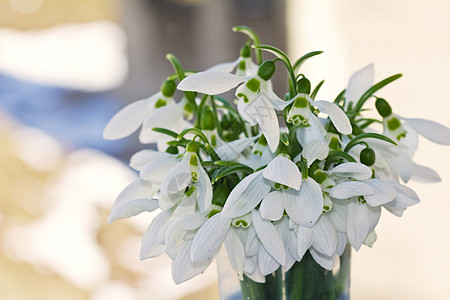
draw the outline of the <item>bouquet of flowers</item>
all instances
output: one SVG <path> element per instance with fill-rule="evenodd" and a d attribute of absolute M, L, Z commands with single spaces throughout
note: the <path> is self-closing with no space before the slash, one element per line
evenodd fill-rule
<path fill-rule="evenodd" d="M 412 161 L 418 145 L 418 134 L 438 144 L 450 145 L 450 129 L 429 120 L 402 117 L 393 112 L 387 100 L 378 96 L 379 90 L 403 75 L 396 74 L 374 84 L 374 65 L 368 65 L 351 76 L 347 87 L 332 101 L 316 100 L 324 80 L 313 87 L 307 76 L 299 71 L 303 63 L 322 52 L 311 52 L 294 61 L 276 47 L 262 44 L 254 30 L 238 25 L 234 30 L 246 34 L 248 38 L 235 61 L 219 64 L 201 72 L 186 71 L 172 54 L 166 56 L 176 71 L 162 83 L 160 91 L 148 98 L 129 104 L 114 116 L 104 130 L 104 139 L 117 139 L 125 137 L 140 129 L 139 139 L 143 144 L 156 143 L 158 150 L 145 149 L 131 156 L 130 166 L 139 172 L 139 178 L 126 187 L 114 203 L 108 222 L 149 211 L 160 211 L 144 233 L 140 257 L 144 259 L 158 256 L 165 252 L 172 260 L 172 279 L 179 284 L 205 271 L 224 244 L 228 260 L 241 282 L 241 294 L 246 299 L 329 299 L 348 299 L 349 254 L 352 246 L 357 252 L 363 244 L 371 247 L 377 238 L 375 230 L 383 208 L 396 216 L 401 216 L 406 208 L 419 202 L 417 194 L 402 183 L 414 178 L 431 182 L 441 180 L 435 171 Z M 288 74 L 288 89 L 283 98 L 273 92 L 271 80 L 279 69 Z M 363 113 L 374 106 L 379 115 L 378 119 L 365 117 Z M 232 102 L 219 95 L 235 89 Z M 270 52 L 271 59 L 263 60 L 263 51 Z M 340 272 L 331 272 L 339 261 Z"/>

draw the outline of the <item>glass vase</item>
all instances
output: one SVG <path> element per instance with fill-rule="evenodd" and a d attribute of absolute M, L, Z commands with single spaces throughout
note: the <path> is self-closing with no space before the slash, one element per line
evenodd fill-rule
<path fill-rule="evenodd" d="M 308 251 L 304 256 L 301 261 L 294 264 L 291 269 L 286 272 L 281 268 L 271 274 L 267 275 L 265 283 L 257 283 L 244 275 L 244 280 L 239 280 L 237 274 L 228 263 L 225 249 L 221 250 L 217 259 L 219 278 L 219 291 L 221 300 L 241 300 L 239 299 L 252 300 L 318 300 L 322 299 L 331 300 L 349 300 L 350 274 L 350 260 L 351 248 L 347 246 L 343 254 L 339 257 L 338 261 L 332 271 L 327 270 L 323 268 L 316 262 Z"/>

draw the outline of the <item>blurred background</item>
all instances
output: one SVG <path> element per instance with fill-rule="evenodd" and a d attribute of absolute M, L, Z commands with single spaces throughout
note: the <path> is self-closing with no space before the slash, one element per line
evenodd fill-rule
<path fill-rule="evenodd" d="M 169 52 L 178 57 L 187 69 L 201 70 L 217 63 L 235 60 L 246 37 L 230 30 L 233 25 L 248 25 L 259 33 L 263 42 L 283 49 L 294 59 L 310 51 L 321 50 L 326 52 L 305 65 L 303 71 L 315 84 L 325 79 L 319 98 L 331 100 L 346 86 L 350 74 L 371 62 L 375 62 L 376 82 L 398 72 L 405 76 L 377 93 L 390 101 L 394 111 L 404 116 L 431 119 L 450 127 L 448 86 L 450 65 L 450 2 L 443 0 L 389 1 L 331 0 L 60 0 L 0 0 L 0 300 L 31 299 L 137 299 L 219 299 L 215 266 L 210 267 L 205 274 L 178 286 L 171 279 L 170 260 L 166 257 L 143 261 L 138 260 L 142 233 L 151 220 L 153 214 L 143 214 L 133 219 L 106 224 L 109 210 L 118 193 L 137 176 L 126 165 L 131 154 L 148 146 L 138 144 L 136 135 L 120 141 L 102 141 L 102 129 L 115 112 L 128 103 L 155 93 L 166 76 L 173 72 L 164 55 Z M 450 213 L 448 207 L 450 188 L 449 148 L 438 146 L 422 138 L 414 161 L 437 170 L 443 182 L 435 184 L 409 183 L 422 199 L 420 204 L 407 210 L 401 220 L 385 212 L 377 228 L 378 239 L 373 248 L 363 248 L 352 257 L 351 293 L 352 299 L 448 299 L 450 292 Z M 275 83 L 277 94 L 284 95 L 283 74 L 278 71 Z"/>

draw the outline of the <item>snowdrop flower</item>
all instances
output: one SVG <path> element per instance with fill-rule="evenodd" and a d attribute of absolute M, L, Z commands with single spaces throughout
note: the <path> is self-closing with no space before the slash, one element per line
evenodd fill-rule
<path fill-rule="evenodd" d="M 335 229 L 332 223 L 329 219 L 328 215 L 322 214 L 315 224 L 312 227 L 304 226 L 297 224 L 292 224 L 297 233 L 297 253 L 300 261 L 308 249 L 309 251 L 316 262 L 326 269 L 331 270 L 334 265 L 336 257 L 336 253 L 338 242 L 338 237 Z"/>
<path fill-rule="evenodd" d="M 174 80 L 167 80 L 162 84 L 160 92 L 157 93 L 148 98 L 131 103 L 120 110 L 109 122 L 105 128 L 103 134 L 104 139 L 108 139 L 111 140 L 123 138 L 131 134 L 137 130 L 148 116 L 154 111 L 168 105 L 172 105 L 174 101 L 173 98 L 176 86 Z"/>
<path fill-rule="evenodd" d="M 282 110 L 293 101 L 281 100 L 272 90 L 269 81 L 275 71 L 275 63 L 272 61 L 265 61 L 258 69 L 257 75 L 247 77 L 243 77 L 223 72 L 209 71 L 202 72 L 191 75 L 186 78 L 178 84 L 178 89 L 185 91 L 194 91 L 213 95 L 223 93 L 233 88 L 242 83 L 236 91 L 235 95 L 239 99 L 238 106 L 238 110 L 243 119 L 253 126 L 258 124 L 262 132 L 266 138 L 270 149 L 273 153 L 278 146 L 280 133 L 278 121 L 275 110 Z"/>
<path fill-rule="evenodd" d="M 212 187 L 210 179 L 208 175 L 201 165 L 200 161 L 197 155 L 198 151 L 198 145 L 194 142 L 190 142 L 187 146 L 183 159 L 169 170 L 162 181 L 160 190 L 159 201 L 159 205 L 162 210 L 166 210 L 176 205 L 180 208 L 186 209 L 186 213 L 195 211 L 197 206 L 200 212 L 205 212 L 210 206 L 212 202 Z"/>
<path fill-rule="evenodd" d="M 352 128 L 349 120 L 345 112 L 334 103 L 326 101 L 314 101 L 310 98 L 308 94 L 301 93 L 292 99 L 293 104 L 289 112 L 287 117 L 287 121 L 295 125 L 300 124 L 306 126 L 315 126 L 317 121 L 313 120 L 309 121 L 312 114 L 311 110 L 311 106 L 317 107 L 319 111 L 329 115 L 331 121 L 339 133 L 347 135 L 352 133 Z"/>
<path fill-rule="evenodd" d="M 417 165 L 411 160 L 418 145 L 418 133 L 429 140 L 438 144 L 445 145 L 450 145 L 450 129 L 438 123 L 429 120 L 421 119 L 404 118 L 397 115 L 393 114 L 390 106 L 387 101 L 381 98 L 377 98 L 376 103 L 376 107 L 379 113 L 383 118 L 383 133 L 398 143 L 401 152 L 389 159 L 389 153 L 387 156 L 390 163 L 393 167 L 400 175 L 403 181 L 407 182 L 413 175 L 420 180 L 425 180 L 440 181 L 439 176 L 431 169 Z"/>
<path fill-rule="evenodd" d="M 204 71 L 209 72 L 220 72 L 231 73 L 236 67 L 236 75 L 241 76 L 250 76 L 256 74 L 258 67 L 251 58 L 251 52 L 248 43 L 241 48 L 240 55 L 238 59 L 232 62 L 228 62 L 219 64 L 209 68 Z"/>
<path fill-rule="evenodd" d="M 216 214 L 203 224 L 195 236 L 192 246 L 191 253 L 191 259 L 194 263 L 203 261 L 209 259 L 215 255 L 218 251 L 222 242 L 225 242 L 228 254 L 231 258 L 230 261 L 240 276 L 244 273 L 254 278 L 260 278 L 259 273 L 263 277 L 277 269 L 280 265 L 284 265 L 286 260 L 286 252 L 283 242 L 274 225 L 269 221 L 263 219 L 257 210 L 252 210 L 248 215 L 240 218 L 230 219 L 223 216 L 222 212 Z M 257 255 L 258 266 L 258 270 L 251 268 L 251 259 L 245 259 Z M 242 242 L 240 238 L 240 227 L 246 228 L 246 241 Z"/>
<path fill-rule="evenodd" d="M 381 206 L 394 200 L 396 196 L 396 191 L 390 184 L 378 179 L 370 179 L 362 181 L 348 181 L 338 184 L 329 190 L 329 197 L 339 199 L 348 199 L 346 206 L 347 213 L 346 222 L 346 231 L 350 244 L 358 251 L 366 239 L 369 233 L 373 231 L 379 220 L 381 213 Z"/>

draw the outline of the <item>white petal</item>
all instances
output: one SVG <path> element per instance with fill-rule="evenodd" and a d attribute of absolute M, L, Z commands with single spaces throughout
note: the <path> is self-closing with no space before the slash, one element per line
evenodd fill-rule
<path fill-rule="evenodd" d="M 256 210 L 252 210 L 251 213 L 252 224 L 254 227 L 258 237 L 268 253 L 279 263 L 284 266 L 286 259 L 286 253 L 283 242 L 281 238 L 273 225 L 270 221 L 262 219 L 260 213 Z"/>
<path fill-rule="evenodd" d="M 149 113 L 149 99 L 144 99 L 132 103 L 128 105 L 123 108 L 115 115 L 113 117 L 106 126 L 103 132 L 103 138 L 109 140 L 119 139 L 127 136 L 131 134 L 137 130 L 141 125 L 143 121 Z"/>
<path fill-rule="evenodd" d="M 364 240 L 364 244 L 368 246 L 368 247 L 372 247 L 375 242 L 377 239 L 377 235 L 375 231 L 373 231 L 369 233 L 365 241 Z"/>
<path fill-rule="evenodd" d="M 249 175 L 242 180 L 241 180 L 237 186 L 233 189 L 227 199 L 222 212 L 223 216 L 227 218 L 233 218 L 241 216 L 249 212 L 258 205 L 264 196 L 269 193 L 271 186 L 265 182 L 266 179 L 262 175 L 262 170 Z"/>
<path fill-rule="evenodd" d="M 253 226 L 252 226 L 248 228 L 248 235 L 245 243 L 245 247 L 246 255 L 249 256 L 257 255 L 259 247 L 261 243 L 259 239 L 257 237 L 256 232 Z"/>
<path fill-rule="evenodd" d="M 313 226 L 314 224 L 322 213 L 323 207 L 323 200 L 322 191 L 320 185 L 312 179 L 309 176 L 303 183 L 299 192 L 292 190 L 288 190 L 284 192 L 285 196 L 284 201 L 286 212 L 294 222 L 304 226 Z"/>
<path fill-rule="evenodd" d="M 318 118 L 313 114 L 311 114 L 309 118 L 310 127 L 301 127 L 297 129 L 296 136 L 298 141 L 302 147 L 306 147 L 307 144 L 315 140 L 322 140 L 325 138 L 326 132 L 323 126 Z"/>
<path fill-rule="evenodd" d="M 149 163 L 141 170 L 140 175 L 141 178 L 150 182 L 161 183 L 166 175 L 173 167 L 179 163 L 179 161 L 170 155 L 169 157 L 165 156 L 158 159 L 154 160 Z"/>
<path fill-rule="evenodd" d="M 249 148 L 258 137 L 259 136 L 254 136 L 256 137 L 245 138 L 232 141 L 233 142 L 226 143 L 216 149 L 216 152 L 222 160 L 233 160 L 237 158 L 243 151 Z"/>
<path fill-rule="evenodd" d="M 118 219 L 131 217 L 144 211 L 153 211 L 158 207 L 157 200 L 151 200 L 156 191 L 156 187 L 155 186 L 144 181 L 139 179 L 137 179 L 125 188 L 119 195 L 115 201 L 110 214 L 108 218 L 108 224 Z"/>
<path fill-rule="evenodd" d="M 346 102 L 355 104 L 363 94 L 365 92 L 373 85 L 374 81 L 374 68 L 373 64 L 369 64 L 369 65 L 360 70 L 356 72 L 350 77 L 348 85 L 346 89 L 345 94 Z"/>
<path fill-rule="evenodd" d="M 409 126 L 410 126 L 416 131 L 423 136 L 433 142 L 443 145 L 450 145 L 450 129 L 443 125 L 433 121 L 429 120 L 413 118 L 407 119 L 405 118 Z"/>
<path fill-rule="evenodd" d="M 302 181 L 302 175 L 299 170 L 299 169 L 295 163 L 289 159 L 283 156 L 278 156 L 270 162 L 263 172 L 263 176 L 267 179 L 285 185 L 299 191 Z"/>
<path fill-rule="evenodd" d="M 313 248 L 311 248 L 310 251 L 311 255 L 317 263 L 323 267 L 323 268 L 331 271 L 333 268 L 335 263 L 336 257 L 336 255 L 334 255 L 330 257 L 322 254 L 317 251 Z"/>
<path fill-rule="evenodd" d="M 255 114 L 252 108 L 248 103 L 246 103 L 241 99 L 239 99 L 237 106 L 238 111 L 243 120 L 247 121 L 251 127 L 252 126 L 258 125 L 255 119 L 254 118 L 254 114 Z"/>
<path fill-rule="evenodd" d="M 413 163 L 413 168 L 412 170 L 411 179 L 416 181 L 419 182 L 431 183 L 440 182 L 441 180 L 440 176 L 433 169 Z"/>
<path fill-rule="evenodd" d="M 348 163 L 343 163 L 333 168 L 326 172 L 329 175 L 334 175 L 342 177 L 348 177 L 353 178 L 357 180 L 364 180 L 370 178 L 372 175 L 372 170 L 367 166 L 363 164 L 359 163 L 351 162 L 346 162 Z"/>
<path fill-rule="evenodd" d="M 178 248 L 183 241 L 188 230 L 194 230 L 198 228 L 205 222 L 206 218 L 205 214 L 196 213 L 182 217 L 171 223 L 168 227 L 166 231 L 165 238 L 165 250 L 169 257 L 173 259 L 177 256 Z"/>
<path fill-rule="evenodd" d="M 279 110 L 279 111 L 283 110 L 283 109 L 294 101 L 294 99 L 293 99 L 286 101 L 278 97 L 270 88 L 266 88 L 263 93 L 263 97 L 267 97 L 265 98 L 270 101 L 273 106 L 275 110 Z"/>
<path fill-rule="evenodd" d="M 336 231 L 337 237 L 337 241 L 336 254 L 337 256 L 341 256 L 345 250 L 345 248 L 347 244 L 347 234 L 344 232 L 342 232 Z"/>
<path fill-rule="evenodd" d="M 191 171 L 189 165 L 184 161 L 177 164 L 169 170 L 164 178 L 161 183 L 161 193 L 165 194 L 169 194 L 178 192 L 184 190 L 191 181 Z"/>
<path fill-rule="evenodd" d="M 131 157 L 129 166 L 136 170 L 141 171 L 144 166 L 149 163 L 155 160 L 157 160 L 168 157 L 175 157 L 165 152 L 156 151 L 156 150 L 145 149 L 137 152 L 133 155 Z"/>
<path fill-rule="evenodd" d="M 245 112 L 249 115 L 258 123 L 259 127 L 266 138 L 269 148 L 273 153 L 277 149 L 279 142 L 279 135 L 280 135 L 278 119 L 272 104 L 267 100 L 262 97 L 257 97 L 256 99 L 248 104 Z"/>
<path fill-rule="evenodd" d="M 257 266 L 257 255 L 254 255 L 250 257 L 246 257 L 244 263 L 244 271 L 247 275 L 247 273 L 251 273 L 255 272 L 255 270 Z"/>
<path fill-rule="evenodd" d="M 286 237 L 285 244 L 288 249 L 288 251 L 293 258 L 297 261 L 301 261 L 301 257 L 299 257 L 298 248 L 298 239 L 295 230 L 291 229 L 289 229 Z M 306 248 L 305 252 L 307 250 Z"/>
<path fill-rule="evenodd" d="M 372 207 L 368 206 L 368 213 L 369 217 L 368 219 L 369 227 L 368 231 L 369 233 L 373 231 L 378 223 L 381 215 L 381 208 L 380 206 L 376 207 Z"/>
<path fill-rule="evenodd" d="M 158 236 L 162 228 L 164 227 L 171 217 L 172 212 L 168 210 L 162 212 L 154 218 L 152 222 L 145 232 L 144 232 L 140 254 L 140 260 L 144 259 L 159 256 L 164 250 L 164 245 L 158 243 Z"/>
<path fill-rule="evenodd" d="M 172 128 L 173 124 L 177 123 L 182 117 L 184 109 L 184 104 L 180 102 L 181 103 L 175 104 L 167 105 L 160 108 L 156 109 L 149 114 L 144 120 L 142 129 L 139 136 L 139 141 L 142 143 L 148 143 L 153 141 L 146 136 L 150 133 L 153 134 L 152 129 L 156 127 L 168 128 L 168 129 Z"/>
<path fill-rule="evenodd" d="M 212 259 L 208 259 L 198 263 L 191 262 L 190 257 L 192 239 L 183 243 L 180 250 L 178 256 L 173 260 L 172 267 L 172 276 L 175 283 L 178 284 L 182 283 L 194 277 L 199 274 L 204 272 L 211 263 Z"/>
<path fill-rule="evenodd" d="M 409 206 L 419 203 L 420 200 L 417 194 L 410 188 L 406 186 L 397 183 L 391 182 L 391 185 L 396 189 L 397 193 L 395 200 L 384 205 L 384 207 L 392 213 L 397 216 L 402 216 L 405 209 Z"/>
<path fill-rule="evenodd" d="M 210 258 L 217 253 L 221 245 L 230 229 L 231 223 L 231 219 L 223 218 L 221 213 L 218 213 L 206 221 L 201 227 L 195 236 L 191 251 L 191 259 L 194 263 L 203 261 Z"/>
<path fill-rule="evenodd" d="M 234 230 L 229 230 L 229 231 L 224 241 L 225 247 L 226 247 L 227 255 L 229 261 L 234 270 L 238 272 L 238 274 L 242 275 L 244 271 L 245 256 L 245 252 L 242 243 L 237 234 Z"/>
<path fill-rule="evenodd" d="M 260 246 L 258 253 L 258 265 L 262 274 L 262 275 L 267 276 L 267 275 L 272 273 L 277 270 L 280 266 L 280 265 L 266 250 L 263 246 Z"/>
<path fill-rule="evenodd" d="M 335 199 L 333 200 L 334 208 L 327 214 L 334 227 L 336 231 L 345 232 L 347 231 L 347 200 L 341 200 Z"/>
<path fill-rule="evenodd" d="M 155 210 L 159 207 L 158 204 L 158 200 L 154 199 L 137 199 L 122 203 L 121 203 L 115 207 L 111 212 L 108 218 L 108 224 L 116 220 L 124 218 L 128 218 L 144 212 L 144 211 L 151 212 Z"/>
<path fill-rule="evenodd" d="M 361 204 L 357 201 L 350 201 L 347 208 L 348 215 L 347 216 L 347 233 L 349 241 L 356 251 L 358 251 L 366 238 L 369 232 L 369 210 L 367 204 Z"/>
<path fill-rule="evenodd" d="M 254 272 L 252 273 L 245 273 L 246 276 L 253 281 L 259 283 L 265 283 L 265 276 L 261 273 L 259 268 L 255 268 Z"/>
<path fill-rule="evenodd" d="M 281 219 L 283 215 L 284 210 L 284 206 L 283 197 L 282 193 L 278 191 L 273 191 L 266 195 L 263 199 L 261 203 L 259 211 L 260 211 L 262 217 L 269 220 L 276 221 Z"/>
<path fill-rule="evenodd" d="M 352 127 L 348 118 L 344 111 L 334 103 L 326 101 L 315 101 L 311 104 L 315 106 L 322 112 L 328 114 L 331 121 L 336 128 L 338 132 L 339 132 L 345 135 L 348 135 L 352 133 Z"/>
<path fill-rule="evenodd" d="M 199 167 L 198 165 L 199 175 L 198 180 L 196 186 L 198 195 L 197 204 L 200 212 L 204 212 L 211 206 L 212 202 L 213 191 L 210 179 L 208 175 L 201 165 Z"/>
<path fill-rule="evenodd" d="M 316 223 L 314 227 L 313 240 L 312 247 L 313 245 L 314 249 L 323 254 L 330 257 L 334 255 L 336 250 L 337 244 L 337 237 L 336 232 L 332 224 L 326 216 L 322 216 Z"/>
<path fill-rule="evenodd" d="M 203 72 L 220 72 L 231 73 L 236 66 L 240 61 L 241 60 L 239 57 L 238 59 L 232 62 L 227 62 L 218 64 L 207 69 Z"/>
<path fill-rule="evenodd" d="M 368 185 L 374 192 L 374 194 L 366 195 L 364 197 L 367 202 L 370 206 L 379 206 L 389 202 L 393 201 L 396 195 L 396 191 L 391 185 L 384 181 L 379 179 L 370 179 L 363 182 Z"/>
<path fill-rule="evenodd" d="M 325 159 L 328 155 L 329 151 L 329 147 L 327 143 L 323 140 L 317 140 L 309 143 L 304 147 L 302 152 L 302 156 L 306 159 L 308 167 L 317 159 L 321 160 Z"/>
<path fill-rule="evenodd" d="M 230 90 L 235 87 L 239 84 L 247 80 L 247 77 L 242 77 L 228 73 L 223 72 L 211 71 L 206 72 L 200 72 L 189 76 L 182 80 L 179 84 L 177 88 L 183 91 L 192 91 L 199 92 L 205 94 L 214 95 L 223 93 Z"/>
<path fill-rule="evenodd" d="M 407 183 L 411 177 L 412 172 L 413 168 L 413 162 L 411 158 L 407 153 L 404 152 L 399 155 L 392 158 L 387 158 L 390 167 L 399 174 L 399 175 L 404 182 Z"/>
<path fill-rule="evenodd" d="M 300 226 L 298 227 L 297 238 L 298 242 L 297 245 L 298 255 L 300 259 L 303 258 L 303 257 L 307 250 L 311 247 L 313 239 L 313 227 Z"/>
<path fill-rule="evenodd" d="M 365 195 L 369 195 L 374 194 L 374 192 L 369 185 L 366 184 L 361 182 L 355 181 L 347 181 L 338 184 L 329 190 L 329 195 L 334 198 L 341 199 L 345 199 L 350 198 L 356 196 Z"/>

